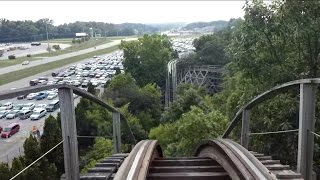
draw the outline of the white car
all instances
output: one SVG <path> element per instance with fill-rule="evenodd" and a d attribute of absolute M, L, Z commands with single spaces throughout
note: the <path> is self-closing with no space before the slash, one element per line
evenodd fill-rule
<path fill-rule="evenodd" d="M 30 62 L 29 61 L 25 61 L 21 64 L 24 65 L 28 65 Z"/>
<path fill-rule="evenodd" d="M 31 94 L 27 95 L 27 99 L 30 100 L 34 99 L 36 95 L 37 97 L 38 93 L 29 93 Z"/>
<path fill-rule="evenodd" d="M 47 105 L 45 104 L 37 104 L 34 109 L 34 111 L 38 109 L 45 109 Z"/>
<path fill-rule="evenodd" d="M 23 108 L 21 110 L 21 111 L 26 110 L 33 110 L 35 108 L 35 104 L 33 103 L 29 103 L 22 105 Z"/>
<path fill-rule="evenodd" d="M 1 107 L 5 107 L 7 111 L 8 110 L 13 108 L 13 103 L 12 102 L 8 102 L 2 105 L 4 106 Z"/>
<path fill-rule="evenodd" d="M 35 109 L 31 116 L 30 115 L 30 120 L 38 120 L 45 116 L 46 116 L 47 112 L 45 109 Z"/>
<path fill-rule="evenodd" d="M 58 95 L 58 94 L 54 92 L 50 92 L 47 97 L 48 101 L 49 100 L 55 99 Z"/>

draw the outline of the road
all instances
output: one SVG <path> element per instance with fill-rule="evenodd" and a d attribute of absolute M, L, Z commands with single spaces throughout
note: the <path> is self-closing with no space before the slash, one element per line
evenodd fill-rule
<path fill-rule="evenodd" d="M 115 40 L 109 43 L 97 46 L 95 47 L 97 48 L 90 48 L 82 50 L 61 55 L 52 57 L 46 57 L 40 60 L 31 61 L 29 65 L 27 66 L 23 66 L 20 64 L 15 65 L 2 68 L 0 68 L 0 75 L 11 72 L 23 69 L 27 67 L 31 67 L 39 65 L 44 64 L 55 61 L 61 60 L 63 59 L 72 57 L 88 53 L 113 46 L 118 45 L 121 43 L 121 40 Z M 123 39 L 127 41 L 138 39 L 136 38 L 129 38 L 127 39 Z"/>
<path fill-rule="evenodd" d="M 8 56 L 11 55 L 15 55 L 17 57 L 22 57 L 27 55 L 28 54 L 33 54 L 31 55 L 38 54 L 48 52 L 47 49 L 48 45 L 47 43 L 43 43 L 39 46 L 31 46 L 31 45 L 29 42 L 28 44 L 24 43 L 25 44 L 12 44 L 15 46 L 21 46 L 28 47 L 28 49 L 22 50 L 17 49 L 14 51 L 9 51 L 4 53 L 2 57 L 0 57 L 0 60 L 4 60 L 8 60 Z M 59 44 L 60 48 L 63 49 L 67 48 L 68 47 L 72 45 L 67 44 Z M 51 46 L 59 43 L 49 43 L 50 47 Z M 1 61 L 0 62 L 1 64 Z"/>

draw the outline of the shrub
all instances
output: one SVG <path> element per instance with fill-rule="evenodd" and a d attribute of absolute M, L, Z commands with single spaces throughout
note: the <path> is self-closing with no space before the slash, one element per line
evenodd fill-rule
<path fill-rule="evenodd" d="M 31 57 L 31 54 L 27 54 L 27 57 Z"/>
<path fill-rule="evenodd" d="M 9 55 L 8 58 L 11 59 L 16 59 L 15 55 Z"/>

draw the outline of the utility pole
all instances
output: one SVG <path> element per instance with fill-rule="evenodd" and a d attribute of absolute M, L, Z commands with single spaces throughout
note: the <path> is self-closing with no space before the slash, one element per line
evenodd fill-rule
<path fill-rule="evenodd" d="M 49 46 L 48 35 L 47 22 L 46 23 L 46 32 L 47 38 L 48 48 L 49 53 L 50 51 Z"/>

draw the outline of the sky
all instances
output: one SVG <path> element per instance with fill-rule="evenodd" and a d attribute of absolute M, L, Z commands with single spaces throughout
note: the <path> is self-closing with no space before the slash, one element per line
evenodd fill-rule
<path fill-rule="evenodd" d="M 205 22 L 219 20 L 228 20 L 231 18 L 243 17 L 244 13 L 242 8 L 245 2 L 244 0 L 231 1 L 227 0 L 228 1 L 0 1 L 0 18 L 5 18 L 11 20 L 31 20 L 35 21 L 42 18 L 49 18 L 54 20 L 54 25 L 56 25 L 78 21 L 92 21 L 112 23 L 116 23 L 116 24 L 128 22 L 133 23 L 159 23 L 182 22 L 188 23 L 193 22 L 203 21 Z"/>

